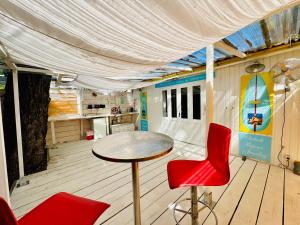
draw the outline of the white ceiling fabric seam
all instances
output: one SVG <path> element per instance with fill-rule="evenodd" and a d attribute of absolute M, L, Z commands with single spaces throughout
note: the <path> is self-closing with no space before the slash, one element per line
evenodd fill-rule
<path fill-rule="evenodd" d="M 283 6 L 300 1 L 290 0 L 274 0 L 270 1 L 250 0 L 207 0 L 203 1 L 191 0 L 142 0 L 138 1 L 128 0 L 118 1 L 114 0 L 92 1 L 73 0 L 75 1 L 0 0 L 0 40 L 6 47 L 11 57 L 15 62 L 78 75 L 78 83 L 89 84 L 98 89 L 124 90 L 140 87 L 146 85 L 135 81 L 124 81 L 123 79 L 149 78 L 147 72 L 163 66 L 219 40 L 258 20 Z"/>

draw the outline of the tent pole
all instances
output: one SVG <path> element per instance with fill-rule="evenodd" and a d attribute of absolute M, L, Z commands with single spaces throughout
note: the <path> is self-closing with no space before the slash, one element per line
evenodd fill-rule
<path fill-rule="evenodd" d="M 209 124 L 214 121 L 213 120 L 213 89 L 214 69 L 214 48 L 213 44 L 211 44 L 206 47 L 206 137 L 206 141 L 208 136 Z M 211 204 L 211 196 L 212 196 L 210 187 L 206 187 L 205 190 L 204 197 L 204 201 L 209 204 Z"/>
<path fill-rule="evenodd" d="M 213 123 L 213 89 L 214 69 L 214 47 L 213 45 L 209 45 L 206 49 L 206 128 L 208 132 L 209 125 L 212 121 Z"/>
<path fill-rule="evenodd" d="M 16 126 L 17 144 L 18 154 L 19 170 L 19 174 L 21 180 L 24 176 L 24 170 L 23 151 L 22 141 L 21 124 L 20 114 L 19 95 L 18 76 L 18 72 L 15 68 L 12 72 L 13 72 L 13 84 L 14 98 L 15 116 Z"/>
<path fill-rule="evenodd" d="M 0 99 L 0 196 L 4 198 L 10 206 L 10 199 L 9 188 L 7 170 L 6 157 L 4 141 L 3 127 L 2 116 L 2 104 Z"/>
<path fill-rule="evenodd" d="M 77 93 L 77 107 L 78 113 L 80 116 L 80 138 L 83 138 L 84 134 L 83 123 L 83 118 L 82 120 L 83 112 L 82 102 L 83 96 L 83 89 L 81 88 L 80 87 Z"/>

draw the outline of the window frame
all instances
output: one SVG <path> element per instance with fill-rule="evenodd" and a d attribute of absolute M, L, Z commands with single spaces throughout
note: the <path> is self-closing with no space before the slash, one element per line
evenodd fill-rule
<path fill-rule="evenodd" d="M 171 89 L 171 118 L 178 118 L 177 111 L 177 88 L 173 89 Z M 173 99 L 173 94 L 175 90 L 175 99 Z"/>
<path fill-rule="evenodd" d="M 202 119 L 201 112 L 202 112 L 201 103 L 202 102 L 201 99 L 201 85 L 193 85 L 192 88 L 192 96 L 193 100 L 192 98 L 193 111 L 192 116 L 193 120 L 200 120 Z M 195 115 L 196 112 L 195 111 L 196 107 L 197 108 L 195 104 L 195 100 L 198 100 L 196 99 L 195 98 L 195 93 L 194 95 L 195 88 L 199 88 L 199 110 L 197 118 Z M 198 117 L 199 115 L 199 119 Z"/>

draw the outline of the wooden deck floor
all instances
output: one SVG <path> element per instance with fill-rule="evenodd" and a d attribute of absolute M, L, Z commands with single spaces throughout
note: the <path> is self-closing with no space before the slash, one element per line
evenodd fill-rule
<path fill-rule="evenodd" d="M 113 224 L 120 225 L 133 224 L 131 173 L 130 164 L 112 163 L 95 158 L 91 152 L 92 142 L 84 141 L 61 144 L 50 152 L 51 158 L 48 170 L 29 176 L 31 184 L 14 190 L 12 194 L 12 204 L 14 212 L 20 217 L 54 193 L 61 191 L 69 192 L 82 196 L 110 203 L 111 207 L 104 213 L 96 224 Z M 228 185 L 220 187 L 212 187 L 213 199 L 216 203 L 214 209 L 218 216 L 220 225 L 230 224 L 235 225 L 278 225 L 282 224 L 289 225 L 300 225 L 300 177 L 286 170 L 251 160 L 242 161 L 239 157 L 230 157 L 231 179 Z M 169 160 L 184 158 L 200 158 L 200 147 L 176 141 L 174 150 L 168 155 L 162 158 L 140 164 L 140 172 L 142 219 L 143 224 L 171 225 L 175 224 L 170 209 L 174 202 L 189 196 L 189 190 L 185 188 L 169 190 L 166 171 L 166 165 Z M 215 224 L 213 217 L 207 210 L 201 210 L 200 215 L 200 224 Z M 178 218 L 182 218 L 181 224 L 190 224 L 190 217 L 177 214 Z M 182 208 L 190 208 L 187 203 Z"/>

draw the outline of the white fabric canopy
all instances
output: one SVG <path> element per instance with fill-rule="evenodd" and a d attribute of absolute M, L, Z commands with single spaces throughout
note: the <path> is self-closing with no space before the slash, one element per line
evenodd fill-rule
<path fill-rule="evenodd" d="M 75 0 L 71 1 L 65 0 L 50 1 L 44 0 L 0 0 L 0 40 L 6 47 L 12 59 L 16 62 L 67 73 L 74 73 L 78 75 L 77 84 L 103 89 L 122 90 L 143 86 L 135 81 L 124 81 L 124 79 L 150 78 L 145 73 L 185 56 L 210 44 L 218 41 L 232 33 L 286 5 L 298 2 L 294 0 L 158 0 L 111 0 L 93 1 Z"/>

